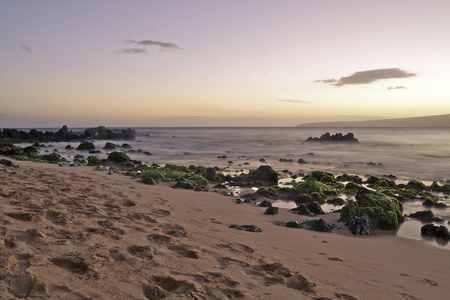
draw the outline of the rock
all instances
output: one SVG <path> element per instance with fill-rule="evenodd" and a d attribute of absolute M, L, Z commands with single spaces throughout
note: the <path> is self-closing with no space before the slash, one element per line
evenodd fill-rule
<path fill-rule="evenodd" d="M 300 204 L 298 207 L 290 210 L 292 212 L 301 215 L 305 215 L 310 217 L 314 217 L 315 215 L 315 214 L 311 212 L 308 208 L 306 204 Z"/>
<path fill-rule="evenodd" d="M 337 176 L 336 179 L 338 181 L 348 181 L 353 182 L 358 184 L 362 184 L 363 183 L 363 179 L 360 177 L 356 175 L 352 175 L 344 174 L 343 175 Z"/>
<path fill-rule="evenodd" d="M 132 146 L 126 143 L 123 143 L 121 147 L 122 148 L 127 149 L 131 149 L 132 147 Z"/>
<path fill-rule="evenodd" d="M 421 234 L 427 236 L 433 236 L 439 238 L 441 238 L 447 241 L 450 240 L 450 233 L 448 229 L 444 226 L 443 225 L 439 226 L 435 226 L 435 225 L 430 223 L 425 225 L 421 227 Z"/>
<path fill-rule="evenodd" d="M 66 146 L 65 149 L 68 150 L 73 150 L 74 149 L 70 144 Z"/>
<path fill-rule="evenodd" d="M 75 149 L 78 150 L 93 150 L 95 149 L 95 145 L 91 142 L 83 142 Z"/>
<path fill-rule="evenodd" d="M 238 225 L 232 224 L 234 225 L 230 225 L 229 228 L 232 228 L 245 231 L 256 232 L 262 232 L 262 231 L 258 226 L 254 225 Z"/>
<path fill-rule="evenodd" d="M 417 191 L 422 191 L 426 189 L 426 188 L 425 184 L 420 181 L 416 180 L 412 180 L 408 182 L 406 186 L 408 187 L 406 188 L 410 188 Z"/>
<path fill-rule="evenodd" d="M 259 202 L 259 206 L 264 207 L 272 207 L 272 203 L 266 200 L 262 201 L 260 204 Z"/>
<path fill-rule="evenodd" d="M 315 214 L 324 214 L 324 213 L 321 207 L 318 202 L 315 201 L 307 204 L 306 205 L 307 209 L 311 212 Z"/>
<path fill-rule="evenodd" d="M 345 222 L 353 234 L 358 235 L 366 235 L 376 229 L 387 230 L 393 230 L 398 228 L 399 223 L 403 221 L 402 210 L 402 205 L 398 200 L 381 193 L 380 193 L 363 188 L 358 191 L 356 197 L 356 201 L 349 202 L 342 208 L 341 213 L 340 220 Z"/>
<path fill-rule="evenodd" d="M 134 129 L 108 129 L 107 130 L 105 126 L 98 126 L 98 127 L 86 129 L 84 132 L 85 136 L 89 138 L 100 140 L 100 139 L 115 140 L 130 140 L 135 139 L 136 135 L 136 133 Z"/>
<path fill-rule="evenodd" d="M 433 222 L 443 222 L 443 220 L 441 218 L 437 217 L 436 218 L 431 210 L 426 210 L 424 211 L 418 211 L 409 215 L 408 217 L 419 220 L 420 221 L 424 223 Z"/>
<path fill-rule="evenodd" d="M 308 229 L 310 230 L 322 232 L 331 232 L 332 230 L 335 226 L 333 225 L 327 224 L 324 220 L 320 218 L 321 219 L 309 220 L 304 222 L 300 225 L 305 225 L 309 227 Z"/>
<path fill-rule="evenodd" d="M 329 204 L 337 206 L 339 206 L 343 205 L 347 202 L 344 199 L 336 197 L 333 198 L 328 200 L 327 199 L 326 203 Z"/>
<path fill-rule="evenodd" d="M 273 215 L 278 214 L 278 209 L 279 208 L 275 207 L 271 206 L 273 207 L 268 207 L 264 213 L 264 214 L 269 215 Z"/>
<path fill-rule="evenodd" d="M 302 158 L 301 158 L 297 161 L 299 165 L 300 164 L 306 164 L 309 162 L 306 161 Z"/>
<path fill-rule="evenodd" d="M 117 145 L 113 143 L 109 142 L 106 142 L 104 147 L 103 148 L 103 149 L 108 150 L 115 150 L 117 147 Z"/>
<path fill-rule="evenodd" d="M 12 161 L 5 159 L 1 159 L 0 162 L 0 164 L 8 167 L 12 167 L 19 168 L 19 166 L 14 164 Z"/>
<path fill-rule="evenodd" d="M 286 227 L 293 228 L 303 228 L 303 226 L 297 221 L 290 221 L 286 223 Z"/>
<path fill-rule="evenodd" d="M 130 161 L 130 159 L 125 153 L 121 152 L 114 151 L 109 154 L 107 158 L 107 161 L 117 163 L 124 163 L 128 161 Z"/>
<path fill-rule="evenodd" d="M 305 141 L 310 142 L 346 142 L 359 143 L 358 139 L 355 138 L 353 133 L 349 133 L 345 135 L 341 133 L 337 133 L 331 136 L 329 132 L 324 133 L 326 134 L 322 134 L 320 138 L 314 137 L 315 138 L 310 137 Z"/>
<path fill-rule="evenodd" d="M 145 184 L 149 185 L 153 185 L 157 184 L 157 181 L 153 178 L 149 176 L 145 176 L 140 180 Z"/>
<path fill-rule="evenodd" d="M 265 163 L 267 161 L 263 158 L 262 158 L 258 161 Z"/>

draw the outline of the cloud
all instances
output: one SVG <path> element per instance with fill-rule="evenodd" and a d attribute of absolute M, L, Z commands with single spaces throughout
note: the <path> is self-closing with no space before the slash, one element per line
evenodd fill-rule
<path fill-rule="evenodd" d="M 24 44 L 22 44 L 21 47 L 21 51 L 27 53 L 32 53 L 32 49 L 28 46 Z"/>
<path fill-rule="evenodd" d="M 403 89 L 405 89 L 405 87 L 403 86 L 396 86 L 394 87 L 389 87 L 386 89 L 390 90 Z"/>
<path fill-rule="evenodd" d="M 122 54 L 143 54 L 147 52 L 147 50 L 146 49 L 136 48 L 126 48 L 117 52 L 117 53 Z"/>
<path fill-rule="evenodd" d="M 317 82 L 331 84 L 335 86 L 351 85 L 358 84 L 368 84 L 374 82 L 378 80 L 386 79 L 401 78 L 407 78 L 416 76 L 416 73 L 409 73 L 405 71 L 398 68 L 391 68 L 387 69 L 380 69 L 364 71 L 360 71 L 346 77 L 342 77 L 338 80 L 332 79 L 320 80 L 314 81 Z"/>
<path fill-rule="evenodd" d="M 283 99 L 278 99 L 280 100 L 275 100 L 273 101 L 280 102 L 291 103 L 308 104 L 312 102 L 304 100 L 299 100 Z"/>
<path fill-rule="evenodd" d="M 181 50 L 181 49 L 177 44 L 168 42 L 163 42 L 148 40 L 137 41 L 131 40 L 126 41 L 129 43 L 132 43 L 140 46 L 144 46 L 159 47 L 160 51 L 166 51 Z"/>

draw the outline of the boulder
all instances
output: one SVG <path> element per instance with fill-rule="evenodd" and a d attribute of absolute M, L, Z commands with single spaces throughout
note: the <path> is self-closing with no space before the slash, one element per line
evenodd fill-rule
<path fill-rule="evenodd" d="M 95 145 L 91 142 L 83 142 L 75 149 L 78 150 L 93 150 L 95 149 Z"/>
<path fill-rule="evenodd" d="M 272 203 L 266 200 L 265 200 L 261 202 L 260 201 L 259 206 L 264 207 L 272 207 Z"/>
<path fill-rule="evenodd" d="M 441 238 L 447 241 L 450 240 L 450 233 L 448 229 L 444 226 L 443 225 L 439 226 L 430 223 L 425 225 L 421 227 L 421 234 L 427 236 L 433 236 L 439 238 Z"/>
<path fill-rule="evenodd" d="M 340 220 L 345 222 L 353 234 L 358 235 L 365 235 L 370 234 L 374 229 L 389 230 L 397 229 L 399 225 L 403 220 L 402 211 L 403 209 L 401 203 L 396 199 L 374 191 L 363 188 L 358 191 L 355 197 L 356 201 L 348 202 L 341 210 Z"/>
<path fill-rule="evenodd" d="M 443 222 L 443 220 L 441 218 L 437 217 L 436 218 L 431 210 L 426 210 L 424 211 L 418 211 L 409 215 L 408 217 L 419 220 L 420 221 L 424 223 L 433 222 Z"/>
<path fill-rule="evenodd" d="M 318 202 L 315 201 L 307 204 L 306 205 L 307 209 L 311 212 L 315 214 L 324 214 L 324 213 L 321 207 Z"/>
<path fill-rule="evenodd" d="M 117 163 L 124 163 L 128 161 L 130 161 L 130 159 L 125 153 L 121 152 L 114 151 L 109 154 L 107 158 L 107 161 Z"/>
<path fill-rule="evenodd" d="M 106 142 L 104 147 L 103 148 L 103 149 L 108 150 L 115 150 L 117 147 L 117 145 L 113 143 L 109 142 Z"/>
<path fill-rule="evenodd" d="M 157 181 L 153 178 L 147 175 L 148 176 L 144 176 L 141 180 L 144 184 L 150 185 L 154 185 L 157 184 Z"/>
<path fill-rule="evenodd" d="M 301 215 L 305 215 L 310 217 L 314 217 L 315 215 L 314 213 L 309 210 L 306 204 L 300 204 L 298 207 L 290 210 L 292 212 Z"/>
<path fill-rule="evenodd" d="M 278 209 L 279 208 L 275 207 L 271 206 L 273 207 L 268 207 L 264 213 L 264 214 L 269 215 L 273 215 L 278 214 Z"/>
<path fill-rule="evenodd" d="M 286 227 L 293 228 L 303 228 L 303 226 L 297 221 L 290 221 L 286 223 Z"/>
<path fill-rule="evenodd" d="M 322 219 L 320 218 L 321 219 L 309 220 L 304 222 L 300 225 L 306 226 L 308 230 L 323 232 L 331 232 L 332 230 L 335 226 L 327 223 Z"/>

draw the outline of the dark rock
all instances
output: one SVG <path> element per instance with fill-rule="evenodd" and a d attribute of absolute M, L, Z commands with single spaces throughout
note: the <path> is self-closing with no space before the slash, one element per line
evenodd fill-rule
<path fill-rule="evenodd" d="M 424 211 L 418 211 L 409 215 L 408 217 L 419 220 L 420 221 L 424 223 L 433 222 L 443 222 L 443 220 L 441 218 L 437 217 L 436 218 L 431 210 L 426 210 Z"/>
<path fill-rule="evenodd" d="M 157 184 L 157 181 L 153 178 L 149 176 L 145 176 L 140 180 L 145 184 L 149 185 L 153 185 Z"/>
<path fill-rule="evenodd" d="M 190 189 L 195 189 L 195 188 L 191 183 L 187 182 L 177 182 L 173 187 L 173 188 Z"/>
<path fill-rule="evenodd" d="M 291 163 L 294 161 L 291 159 L 279 159 L 279 162 L 284 162 Z"/>
<path fill-rule="evenodd" d="M 318 202 L 315 201 L 307 204 L 306 205 L 307 209 L 311 212 L 315 214 L 324 214 L 324 213 L 321 207 Z"/>
<path fill-rule="evenodd" d="M 116 163 L 124 163 L 128 161 L 130 161 L 130 159 L 126 154 L 122 152 L 118 152 L 114 151 L 115 152 L 112 152 L 108 155 L 107 160 L 108 161 Z"/>
<path fill-rule="evenodd" d="M 260 204 L 259 202 L 259 206 L 264 207 L 272 207 L 272 203 L 266 200 L 262 201 Z"/>
<path fill-rule="evenodd" d="M 95 149 L 95 145 L 91 142 L 83 142 L 75 149 L 78 150 L 93 150 Z"/>
<path fill-rule="evenodd" d="M 344 174 L 343 175 L 337 176 L 336 179 L 338 181 L 346 181 L 353 182 L 358 184 L 362 184 L 363 183 L 363 179 L 360 177 L 356 175 L 352 175 Z"/>
<path fill-rule="evenodd" d="M 262 232 L 262 231 L 258 226 L 254 225 L 237 225 L 233 224 L 235 225 L 230 225 L 229 228 L 232 228 L 245 231 L 256 232 Z"/>
<path fill-rule="evenodd" d="M 219 156 L 216 158 L 223 159 L 229 158 L 225 155 L 221 155 L 223 156 Z"/>
<path fill-rule="evenodd" d="M 353 133 L 349 133 L 345 135 L 341 133 L 337 133 L 331 136 L 329 132 L 324 133 L 320 138 L 314 137 L 315 138 L 310 137 L 305 141 L 310 142 L 348 142 L 359 143 L 358 139 L 355 138 Z"/>
<path fill-rule="evenodd" d="M 85 136 L 89 138 L 100 140 L 100 139 L 115 140 L 119 139 L 120 140 L 130 140 L 135 139 L 136 135 L 136 133 L 134 129 L 108 129 L 107 130 L 105 126 L 97 126 L 99 127 L 86 129 L 84 132 Z"/>
<path fill-rule="evenodd" d="M 314 220 L 309 220 L 302 223 L 301 225 L 304 225 L 310 228 L 307 228 L 310 230 L 322 232 L 331 232 L 332 230 L 335 226 L 333 225 L 327 224 L 322 218 Z"/>
<path fill-rule="evenodd" d="M 0 162 L 0 164 L 8 167 L 12 167 L 19 168 L 19 166 L 14 164 L 12 161 L 5 159 L 1 159 Z"/>
<path fill-rule="evenodd" d="M 263 158 L 262 158 L 258 161 L 263 162 L 265 163 L 267 161 Z"/>
<path fill-rule="evenodd" d="M 307 164 L 307 160 L 306 162 L 303 158 L 301 158 L 297 161 L 299 165 L 300 164 Z"/>
<path fill-rule="evenodd" d="M 308 208 L 306 204 L 300 204 L 298 207 L 290 210 L 292 212 L 301 215 L 305 215 L 310 217 L 314 217 L 315 215 L 315 214 L 311 212 Z"/>
<path fill-rule="evenodd" d="M 273 207 L 268 207 L 264 213 L 264 214 L 269 215 L 273 215 L 278 214 L 278 209 L 279 208 L 275 207 L 271 206 Z"/>
<path fill-rule="evenodd" d="M 303 228 L 303 226 L 297 221 L 290 221 L 286 223 L 286 227 L 293 228 Z"/>
<path fill-rule="evenodd" d="M 103 149 L 108 150 L 115 150 L 117 147 L 117 145 L 113 143 L 109 142 L 106 142 L 104 147 L 103 148 Z"/>
<path fill-rule="evenodd" d="M 70 144 L 66 146 L 65 149 L 68 150 L 73 150 L 74 149 Z"/>
<path fill-rule="evenodd" d="M 121 147 L 121 148 L 130 149 L 132 148 L 132 146 L 126 143 L 123 143 Z"/>
<path fill-rule="evenodd" d="M 329 204 L 337 206 L 339 206 L 343 205 L 347 202 L 344 199 L 336 197 L 333 198 L 328 200 L 327 199 L 326 203 Z"/>
<path fill-rule="evenodd" d="M 89 150 L 89 153 L 92 154 L 100 154 L 101 152 L 101 150 Z"/>
<path fill-rule="evenodd" d="M 439 226 L 435 226 L 435 225 L 430 223 L 425 225 L 421 227 L 421 234 L 427 236 L 433 236 L 439 238 L 441 238 L 447 241 L 450 240 L 450 233 L 448 229 L 444 226 L 443 225 Z"/>

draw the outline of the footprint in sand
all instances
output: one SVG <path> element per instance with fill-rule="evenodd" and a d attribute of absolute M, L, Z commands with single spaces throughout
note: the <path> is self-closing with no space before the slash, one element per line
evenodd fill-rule
<path fill-rule="evenodd" d="M 164 233 L 170 236 L 179 237 L 185 237 L 187 236 L 187 232 L 186 232 L 184 227 L 180 225 L 176 224 L 161 224 L 160 227 Z"/>
<path fill-rule="evenodd" d="M 402 276 L 414 278 L 419 280 L 420 282 L 431 285 L 432 286 L 437 286 L 438 284 L 434 281 L 426 278 L 422 278 L 414 276 L 407 274 L 401 273 L 398 275 Z"/>
<path fill-rule="evenodd" d="M 192 259 L 199 259 L 199 256 L 197 252 L 193 250 L 188 249 L 186 246 L 182 245 L 169 245 L 167 248 L 170 250 L 175 252 L 184 257 Z"/>

